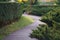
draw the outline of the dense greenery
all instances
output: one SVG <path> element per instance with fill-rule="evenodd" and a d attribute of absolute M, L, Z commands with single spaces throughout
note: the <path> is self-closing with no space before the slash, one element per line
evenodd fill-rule
<path fill-rule="evenodd" d="M 18 20 L 21 16 L 22 15 L 22 9 L 23 9 L 22 6 L 20 3 L 17 3 L 17 2 L 0 2 L 0 28 L 2 25 L 5 25 L 11 23 L 12 21 Z M 22 8 L 22 9 L 21 9 Z"/>
<path fill-rule="evenodd" d="M 37 38 L 39 40 L 60 40 L 60 34 L 59 30 L 58 30 L 54 27 L 51 28 L 51 27 L 45 25 L 41 25 L 43 26 L 39 26 L 35 31 L 34 29 L 31 35 L 32 38 Z M 59 28 L 59 27 L 58 26 L 58 28 Z"/>
<path fill-rule="evenodd" d="M 41 16 L 45 14 L 54 8 L 54 7 L 45 6 L 41 6 L 35 5 L 37 6 L 32 6 L 31 12 L 29 14 Z"/>
<path fill-rule="evenodd" d="M 60 0 L 56 0 L 56 2 L 59 6 L 60 4 Z"/>
<path fill-rule="evenodd" d="M 54 9 L 49 12 L 43 16 L 42 15 L 42 20 L 40 20 L 46 23 L 46 25 L 39 25 L 39 28 L 38 26 L 36 30 L 33 30 L 32 34 L 31 35 L 32 38 L 36 38 L 40 40 L 60 40 L 60 7 L 58 7 Z"/>
<path fill-rule="evenodd" d="M 36 15 L 40 16 L 45 14 L 51 10 L 54 9 L 53 4 L 56 2 L 45 2 L 47 3 L 43 2 L 45 3 L 41 2 L 39 1 L 41 0 L 34 0 L 36 1 L 33 0 L 33 2 L 36 2 L 33 4 L 29 4 L 26 8 L 25 10 L 28 11 L 28 14 Z M 45 5 L 48 4 L 47 6 Z M 40 6 L 40 4 L 41 4 L 41 5 Z M 44 5 L 43 6 L 43 4 L 44 4 Z"/>
<path fill-rule="evenodd" d="M 55 21 L 58 22 L 60 22 L 60 7 L 58 7 L 54 9 L 46 14 L 42 17 L 42 21 L 50 25 L 50 27 L 53 23 L 51 22 Z M 51 23 L 52 23 L 52 24 L 51 24 Z"/>

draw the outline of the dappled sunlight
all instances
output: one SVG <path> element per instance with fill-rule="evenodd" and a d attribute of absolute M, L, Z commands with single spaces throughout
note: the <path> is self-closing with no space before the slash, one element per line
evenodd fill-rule
<path fill-rule="evenodd" d="M 19 3 L 26 2 L 29 0 L 18 0 Z"/>

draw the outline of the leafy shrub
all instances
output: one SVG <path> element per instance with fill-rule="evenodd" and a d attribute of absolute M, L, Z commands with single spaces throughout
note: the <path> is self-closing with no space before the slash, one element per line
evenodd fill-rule
<path fill-rule="evenodd" d="M 1 2 L 0 5 L 0 27 L 3 25 L 10 23 L 13 21 L 14 21 L 20 18 L 22 13 L 21 9 L 19 8 L 21 7 L 19 3 L 13 2 L 15 3 L 7 2 Z"/>
<path fill-rule="evenodd" d="M 43 26 L 36 27 L 38 28 L 35 30 L 34 29 L 31 35 L 31 38 L 37 38 L 39 40 L 60 40 L 60 33 L 58 29 L 57 31 L 54 27 L 52 28 L 48 27 L 47 25 L 43 25 Z"/>
<path fill-rule="evenodd" d="M 60 14 L 59 10 L 60 12 L 60 7 L 58 7 L 54 9 L 43 16 L 41 21 L 42 21 L 48 24 L 48 25 L 52 25 L 53 23 L 53 21 L 60 22 Z"/>
<path fill-rule="evenodd" d="M 57 5 L 60 5 L 60 0 L 56 0 Z"/>
<path fill-rule="evenodd" d="M 59 10 L 60 12 L 60 7 L 58 7 L 54 9 L 49 12 L 42 17 L 42 21 L 46 23 L 48 25 L 39 25 L 39 28 L 38 26 L 36 30 L 33 30 L 32 34 L 31 32 L 31 37 L 33 38 L 37 38 L 39 40 L 60 40 L 60 31 L 59 33 L 60 29 L 60 20 L 59 22 L 60 18 L 60 14 Z"/>
<path fill-rule="evenodd" d="M 55 7 L 43 6 L 32 6 L 31 13 L 29 13 L 29 14 L 41 16 L 47 13 Z"/>

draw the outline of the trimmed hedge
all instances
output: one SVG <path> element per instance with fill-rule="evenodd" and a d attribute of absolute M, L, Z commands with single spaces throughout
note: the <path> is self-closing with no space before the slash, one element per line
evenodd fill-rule
<path fill-rule="evenodd" d="M 5 25 L 3 24 L 7 24 L 15 20 L 16 20 L 21 17 L 22 13 L 21 9 L 20 8 L 20 4 L 16 2 L 0 2 L 0 26 Z"/>

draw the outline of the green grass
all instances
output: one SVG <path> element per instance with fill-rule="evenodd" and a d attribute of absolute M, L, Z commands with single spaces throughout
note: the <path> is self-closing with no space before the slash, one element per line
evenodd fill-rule
<path fill-rule="evenodd" d="M 0 29 L 0 40 L 4 39 L 2 38 L 13 32 L 23 28 L 24 27 L 34 22 L 32 18 L 31 20 L 31 18 L 26 16 L 22 16 L 20 20 L 19 18 L 19 21 L 13 23 L 4 27 Z"/>

